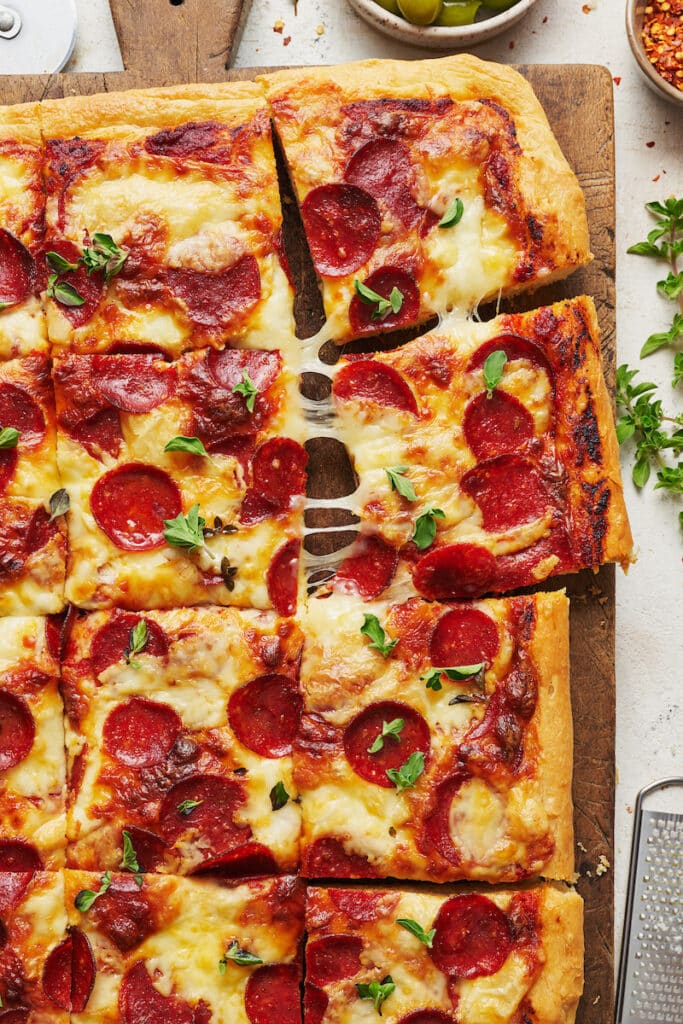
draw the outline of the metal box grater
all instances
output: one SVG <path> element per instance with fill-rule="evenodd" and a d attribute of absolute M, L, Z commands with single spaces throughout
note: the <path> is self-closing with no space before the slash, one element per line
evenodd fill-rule
<path fill-rule="evenodd" d="M 653 784 L 640 791 L 636 800 L 634 830 L 630 864 L 624 931 L 620 961 L 616 1024 L 683 1024 L 683 778 L 670 778 Z"/>

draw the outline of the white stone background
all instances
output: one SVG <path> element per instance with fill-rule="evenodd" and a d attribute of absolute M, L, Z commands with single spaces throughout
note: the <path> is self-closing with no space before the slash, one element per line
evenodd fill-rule
<path fill-rule="evenodd" d="M 483 58 L 504 62 L 537 63 L 592 63 L 606 65 L 620 82 L 615 86 L 617 191 L 617 292 L 618 362 L 642 367 L 641 379 L 658 381 L 665 408 L 681 413 L 683 400 L 670 389 L 673 355 L 666 349 L 639 363 L 638 353 L 645 337 L 669 324 L 673 308 L 656 294 L 655 285 L 663 268 L 652 261 L 624 253 L 629 245 L 644 238 L 652 223 L 643 203 L 683 193 L 683 109 L 659 99 L 647 88 L 632 58 L 624 27 L 624 0 L 541 0 L 515 28 L 473 51 Z M 627 501 L 639 559 L 626 576 L 617 572 L 617 762 L 615 886 L 617 952 L 622 926 L 635 795 L 641 787 L 661 777 L 683 773 L 683 538 L 676 521 L 683 499 L 671 499 L 649 487 L 639 493 L 630 482 L 630 459 L 628 451 L 623 460 Z M 235 66 L 334 63 L 369 57 L 434 57 L 385 37 L 359 19 L 344 0 L 299 0 L 296 17 L 292 0 L 254 0 L 234 60 Z M 115 70 L 122 66 L 106 0 L 77 0 L 80 34 L 70 70 Z M 273 30 L 278 20 L 285 22 L 281 34 Z"/>

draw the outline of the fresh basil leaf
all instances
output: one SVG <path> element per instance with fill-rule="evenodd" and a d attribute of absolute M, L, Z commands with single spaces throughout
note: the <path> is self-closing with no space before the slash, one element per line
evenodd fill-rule
<path fill-rule="evenodd" d="M 81 260 L 88 274 L 100 271 L 104 273 L 105 280 L 108 281 L 119 273 L 123 267 L 128 257 L 128 253 L 119 247 L 110 235 L 105 233 L 95 233 L 92 238 L 92 245 L 85 248 Z"/>
<path fill-rule="evenodd" d="M 461 198 L 455 198 L 448 207 L 444 215 L 437 225 L 441 228 L 448 228 L 457 225 L 461 219 L 464 211 L 464 206 Z"/>
<path fill-rule="evenodd" d="M 76 271 L 79 267 L 79 263 L 73 263 L 68 260 L 55 251 L 48 251 L 45 258 L 50 268 L 58 275 Z"/>
<path fill-rule="evenodd" d="M 179 814 L 185 817 L 189 815 L 194 809 L 202 804 L 204 800 L 185 799 L 178 804 L 177 809 Z"/>
<path fill-rule="evenodd" d="M 360 629 L 361 634 L 367 636 L 370 640 L 370 647 L 377 650 L 386 658 L 391 653 L 398 642 L 398 638 L 391 640 L 387 640 L 385 630 L 381 625 L 378 618 L 373 614 L 364 614 L 364 622 Z"/>
<path fill-rule="evenodd" d="M 251 413 L 254 412 L 256 397 L 259 393 L 258 389 L 245 370 L 242 381 L 233 387 L 232 394 L 239 394 L 244 397 L 247 410 Z"/>
<path fill-rule="evenodd" d="M 371 754 L 377 753 L 383 749 L 385 738 L 390 737 L 394 738 L 398 742 L 400 742 L 400 735 L 405 725 L 405 719 L 397 718 L 389 722 L 383 722 L 381 731 L 376 738 L 371 746 L 366 751 Z"/>
<path fill-rule="evenodd" d="M 426 683 L 426 689 L 430 689 L 436 692 L 442 691 L 443 686 L 441 679 L 442 673 L 440 669 L 435 669 L 428 674 L 428 675 L 421 677 Z"/>
<path fill-rule="evenodd" d="M 124 658 L 126 663 L 137 669 L 141 667 L 140 663 L 133 660 L 131 656 L 142 652 L 147 644 L 148 640 L 148 626 L 146 620 L 143 618 L 137 621 L 134 627 L 130 630 L 128 644 L 124 652 Z"/>
<path fill-rule="evenodd" d="M 403 497 L 412 502 L 416 501 L 417 497 L 412 482 L 404 476 L 409 469 L 405 466 L 398 466 L 384 470 L 391 484 L 391 489 L 396 491 Z"/>
<path fill-rule="evenodd" d="M 424 550 L 433 544 L 437 533 L 436 519 L 446 520 L 445 514 L 442 509 L 429 507 L 416 519 L 412 539 L 420 551 Z"/>
<path fill-rule="evenodd" d="M 122 854 L 121 869 L 134 873 L 135 880 L 138 886 L 142 888 L 143 882 L 141 870 L 129 831 L 123 829 L 122 834 L 123 849 Z"/>
<path fill-rule="evenodd" d="M 434 928 L 427 933 L 419 923 L 412 919 L 402 918 L 396 920 L 396 923 L 412 934 L 423 944 L 428 948 L 432 948 L 434 938 L 436 934 L 436 929 Z"/>
<path fill-rule="evenodd" d="M 199 515 L 199 504 L 194 504 L 185 517 L 181 512 L 176 518 L 164 522 L 164 537 L 169 545 L 184 549 L 191 553 L 204 547 L 204 533 L 205 519 Z"/>
<path fill-rule="evenodd" d="M 398 314 L 402 308 L 404 297 L 400 290 L 395 286 L 394 286 L 389 296 L 389 302 L 393 313 Z"/>
<path fill-rule="evenodd" d="M 290 797 L 282 781 L 278 781 L 272 788 L 270 792 L 270 799 L 272 810 L 277 811 L 286 805 L 289 801 Z"/>
<path fill-rule="evenodd" d="M 484 381 L 487 391 L 488 399 L 492 398 L 494 389 L 499 385 L 507 360 L 506 353 L 502 350 L 497 350 L 489 354 L 485 362 L 483 370 L 484 376 Z"/>
<path fill-rule="evenodd" d="M 189 437 L 178 435 L 167 442 L 164 448 L 164 452 L 180 452 L 187 453 L 208 458 L 210 457 L 202 441 L 196 437 Z"/>
<path fill-rule="evenodd" d="M 219 969 L 220 973 L 225 973 L 228 960 L 239 966 L 245 966 L 260 965 L 264 963 L 262 959 L 240 946 L 237 940 L 232 940 L 225 955 L 219 962 Z"/>
<path fill-rule="evenodd" d="M 422 677 L 426 682 L 426 688 L 437 692 L 442 689 L 441 677 L 444 675 L 449 679 L 453 681 L 461 681 L 477 675 L 485 668 L 485 663 L 481 662 L 473 665 L 452 667 L 435 668 L 426 676 Z"/>
<path fill-rule="evenodd" d="M 636 460 L 632 472 L 632 478 L 636 487 L 641 488 L 647 483 L 650 475 L 650 464 L 646 457 Z"/>
<path fill-rule="evenodd" d="M 425 760 L 424 755 L 420 750 L 412 753 L 404 764 L 397 769 L 387 769 L 386 773 L 388 777 L 394 784 L 399 792 L 403 792 L 405 789 L 412 788 L 416 783 L 419 777 L 423 774 L 425 766 Z"/>
<path fill-rule="evenodd" d="M 375 980 L 367 984 L 363 983 L 356 983 L 357 994 L 360 999 L 366 1000 L 371 1000 L 375 1009 L 380 1016 L 382 1015 L 382 1006 L 385 1001 L 395 990 L 396 986 L 391 976 L 387 975 L 380 981 Z"/>
<path fill-rule="evenodd" d="M 68 493 L 63 487 L 52 494 L 49 500 L 50 516 L 50 522 L 64 514 L 70 509 L 70 498 Z M 0 440 L 1 442 L 1 433 Z"/>
<path fill-rule="evenodd" d="M 96 892 L 86 889 L 81 891 L 76 895 L 74 903 L 76 908 L 83 913 L 87 912 L 98 898 L 106 893 L 110 887 L 112 879 L 110 871 L 106 871 L 100 880 L 100 889 Z"/>
<path fill-rule="evenodd" d="M 10 427 L 6 427 L 1 429 L 0 430 L 0 450 L 7 450 L 16 448 L 17 446 L 20 433 L 16 428 Z"/>
<path fill-rule="evenodd" d="M 390 312 L 397 314 L 402 308 L 404 297 L 398 288 L 394 287 L 388 300 L 356 278 L 354 281 L 354 286 L 357 296 L 366 304 L 375 307 L 371 316 L 373 320 L 382 319 L 386 318 Z"/>
<path fill-rule="evenodd" d="M 47 295 L 63 305 L 69 307 L 78 307 L 84 304 L 85 300 L 73 286 L 65 282 L 59 280 L 57 274 L 50 274 L 48 280 Z"/>

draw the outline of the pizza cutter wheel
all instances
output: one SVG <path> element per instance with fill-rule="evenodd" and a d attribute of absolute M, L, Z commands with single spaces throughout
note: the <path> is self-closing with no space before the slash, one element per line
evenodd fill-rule
<path fill-rule="evenodd" d="M 77 14 L 74 0 L 0 0 L 0 75 L 50 74 L 62 70 L 71 56 L 76 42 Z"/>

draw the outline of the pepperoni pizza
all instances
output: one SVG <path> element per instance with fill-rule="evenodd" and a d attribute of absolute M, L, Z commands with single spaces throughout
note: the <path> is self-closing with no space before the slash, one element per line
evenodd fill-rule
<path fill-rule="evenodd" d="M 468 890 L 446 895 L 406 890 L 309 888 L 306 905 L 306 973 L 305 1024 L 341 1024 L 376 1019 L 378 1011 L 386 1024 L 509 1024 L 572 1024 L 582 989 L 583 952 L 582 899 L 572 890 L 541 885 L 523 890 Z"/>
<path fill-rule="evenodd" d="M 140 1024 L 144 1021 L 172 1024 L 300 1024 L 300 989 L 304 902 L 303 886 L 292 876 L 250 882 L 231 889 L 213 881 L 144 875 L 66 871 L 65 892 L 74 949 L 81 949 L 73 960 L 71 1021 L 75 1024 Z"/>
<path fill-rule="evenodd" d="M 531 87 L 516 71 L 465 55 L 424 62 L 369 61 L 342 66 L 285 70 L 262 78 L 291 173 L 315 267 L 321 279 L 329 330 L 336 341 L 420 323 L 455 307 L 468 310 L 485 300 L 563 278 L 591 258 L 583 197 L 578 183 L 566 162 Z"/>
<path fill-rule="evenodd" d="M 335 586 L 373 599 L 393 581 L 407 583 L 427 599 L 466 598 L 532 585 L 552 576 L 616 560 L 626 567 L 631 559 L 632 540 L 624 503 L 613 418 L 602 372 L 598 325 L 592 300 L 582 297 L 526 313 L 503 315 L 488 323 L 451 320 L 399 349 L 375 355 L 343 359 L 334 370 L 333 396 L 341 433 L 349 448 L 360 483 L 354 501 L 363 525 L 360 538 L 340 567 Z"/>
<path fill-rule="evenodd" d="M 83 616 L 72 624 L 63 662 L 63 686 L 68 717 L 67 742 L 69 760 L 68 865 L 95 870 L 118 869 L 129 847 L 142 870 L 186 874 L 213 869 L 225 877 L 296 870 L 299 858 L 300 812 L 292 779 L 292 742 L 299 725 L 302 704 L 297 677 L 303 636 L 291 620 L 277 620 L 271 613 L 239 612 L 233 609 L 199 608 L 137 615 L 119 610 Z"/>
<path fill-rule="evenodd" d="M 572 732 L 568 677 L 568 602 L 562 593 L 458 605 L 441 605 L 413 599 L 397 604 L 359 605 L 355 598 L 337 595 L 311 602 L 302 623 L 307 636 L 301 674 L 305 711 L 294 751 L 295 781 L 303 803 L 302 871 L 309 877 L 396 877 L 438 881 L 462 879 L 508 882 L 536 875 L 567 880 L 574 872 L 571 788 Z"/>
<path fill-rule="evenodd" d="M 36 617 L 3 618 L 0 624 L 0 874 L 13 871 L 28 872 L 43 868 L 56 869 L 64 863 L 65 835 L 65 772 L 63 710 L 58 688 L 59 666 L 56 652 L 51 649 L 51 625 L 48 620 Z"/>
<path fill-rule="evenodd" d="M 46 352 L 48 347 L 45 318 L 38 296 L 38 277 L 35 254 L 41 243 L 44 224 L 44 203 L 42 169 L 42 145 L 38 103 L 0 108 L 0 360 L 38 352 Z"/>
<path fill-rule="evenodd" d="M 171 364 L 149 354 L 67 356 L 56 361 L 54 372 L 57 395 L 60 474 L 71 498 L 67 599 L 80 607 L 158 608 L 207 603 L 274 608 L 281 614 L 292 614 L 296 607 L 307 455 L 302 445 L 304 434 L 296 394 L 296 378 L 278 351 L 222 349 L 190 352 Z"/>
<path fill-rule="evenodd" d="M 268 112 L 262 89 L 252 82 L 202 85 L 63 99 L 41 103 L 40 114 L 45 144 L 47 251 L 47 316 L 51 343 L 58 351 L 99 352 L 142 344 L 175 356 L 187 348 L 232 345 L 285 348 L 295 355 L 292 292 L 281 258 L 281 212 Z"/>

